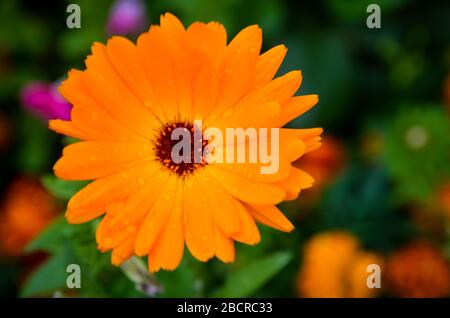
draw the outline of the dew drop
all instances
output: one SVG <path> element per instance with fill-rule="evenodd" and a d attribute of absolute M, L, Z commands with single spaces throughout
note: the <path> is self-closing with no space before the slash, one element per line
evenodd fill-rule
<path fill-rule="evenodd" d="M 231 108 L 227 110 L 223 113 L 223 115 L 226 119 L 227 118 L 231 117 L 233 113 L 233 109 Z"/>

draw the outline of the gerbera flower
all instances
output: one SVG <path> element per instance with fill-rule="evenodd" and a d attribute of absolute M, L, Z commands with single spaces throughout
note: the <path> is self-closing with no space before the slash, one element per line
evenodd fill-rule
<path fill-rule="evenodd" d="M 280 127 L 318 103 L 318 97 L 314 95 L 292 97 L 301 84 L 301 72 L 294 71 L 273 79 L 286 53 L 286 48 L 281 44 L 260 55 L 262 34 L 258 25 L 244 28 L 228 45 L 226 31 L 220 23 L 212 22 L 207 24 L 196 22 L 185 29 L 178 19 L 169 13 L 161 16 L 161 25 L 152 27 L 140 36 L 135 44 L 122 37 L 114 37 L 105 45 L 94 43 L 91 54 L 86 60 L 86 71 L 72 70 L 59 90 L 73 105 L 70 121 L 50 120 L 50 129 L 83 140 L 66 147 L 61 158 L 54 167 L 57 177 L 69 180 L 95 180 L 69 200 L 66 216 L 70 223 L 83 223 L 105 214 L 98 228 L 96 237 L 100 251 L 112 250 L 112 264 L 119 264 L 134 254 L 141 256 L 148 255 L 150 271 L 176 268 L 182 258 L 185 242 L 192 255 L 203 262 L 215 256 L 224 262 L 234 261 L 234 241 L 254 245 L 261 240 L 255 220 L 288 233 L 294 227 L 275 205 L 282 201 L 296 198 L 300 191 L 311 186 L 314 180 L 305 172 L 291 166 L 292 162 L 320 145 L 320 129 L 281 129 L 279 147 L 280 160 L 278 172 L 271 174 L 260 174 L 263 162 L 237 164 L 225 163 L 212 164 L 203 159 L 196 163 L 175 163 L 171 157 L 172 140 L 171 133 L 176 127 L 195 132 L 193 120 L 202 120 L 203 126 L 224 129 L 228 127 Z M 197 147 L 204 148 L 208 142 L 204 142 Z"/>

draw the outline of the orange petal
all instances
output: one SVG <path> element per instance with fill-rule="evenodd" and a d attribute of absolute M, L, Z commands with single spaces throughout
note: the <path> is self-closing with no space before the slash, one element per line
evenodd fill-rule
<path fill-rule="evenodd" d="M 260 28 L 256 26 L 251 26 L 242 30 L 230 43 L 227 48 L 226 56 L 221 67 L 221 75 L 219 81 L 219 94 L 216 106 L 208 116 L 209 119 L 213 121 L 225 110 L 234 105 L 237 101 L 241 99 L 248 90 L 253 78 L 253 74 L 259 54 L 262 38 L 262 33 Z"/>
<path fill-rule="evenodd" d="M 172 34 L 182 33 L 185 31 L 183 25 L 177 17 L 172 14 L 168 12 L 165 13 L 160 16 L 160 21 L 161 29 L 168 33 L 174 35 Z"/>
<path fill-rule="evenodd" d="M 194 257 L 201 261 L 206 261 L 214 255 L 214 239 L 213 206 L 214 202 L 210 202 L 204 192 L 205 190 L 199 186 L 196 175 L 184 181 L 185 198 L 184 202 L 185 214 L 185 234 L 187 247 Z"/>
<path fill-rule="evenodd" d="M 176 196 L 178 191 L 180 191 L 180 186 L 178 178 L 173 175 L 170 175 L 161 195 L 157 198 L 155 203 L 146 216 L 141 226 L 136 239 L 135 250 L 136 255 L 141 256 L 149 254 L 158 236 L 166 224 L 173 209 Z"/>
<path fill-rule="evenodd" d="M 294 96 L 291 100 L 284 104 L 279 115 L 273 119 L 273 125 L 277 127 L 281 127 L 306 112 L 318 103 L 318 95 L 306 95 L 304 96 Z"/>
<path fill-rule="evenodd" d="M 166 119 L 163 111 L 160 106 L 156 101 L 153 89 L 148 81 L 142 65 L 139 60 L 136 46 L 126 38 L 115 36 L 110 39 L 107 44 L 107 53 L 115 69 L 122 79 L 139 99 L 157 119 L 162 120 Z"/>
<path fill-rule="evenodd" d="M 280 203 L 284 198 L 285 194 L 281 188 L 265 183 L 259 183 L 252 181 L 233 173 L 211 166 L 208 170 L 215 179 L 233 196 L 245 202 L 264 205 Z"/>
<path fill-rule="evenodd" d="M 236 108 L 242 107 L 247 108 L 252 108 L 259 104 L 271 101 L 276 102 L 282 105 L 288 101 L 289 101 L 293 94 L 297 91 L 300 86 L 302 78 L 300 71 L 292 71 L 284 75 L 276 78 L 260 88 L 252 92 L 242 99 L 236 106 Z"/>
<path fill-rule="evenodd" d="M 214 232 L 214 236 L 215 254 L 222 262 L 227 263 L 233 262 L 235 258 L 235 252 L 233 240 L 225 235 L 216 225 Z"/>
<path fill-rule="evenodd" d="M 69 101 L 74 105 L 71 111 L 71 122 L 65 122 L 65 127 L 70 126 L 72 130 L 76 130 L 81 133 L 73 137 L 80 137 L 80 139 L 93 140 L 115 140 L 119 139 L 128 140 L 138 140 L 143 138 L 131 130 L 126 125 L 115 119 L 114 114 L 97 101 L 85 86 L 83 80 L 84 72 L 76 70 L 71 70 L 68 75 L 68 79 L 62 82 L 59 88 L 60 93 Z M 53 127 L 52 122 L 50 122 L 50 127 Z"/>
<path fill-rule="evenodd" d="M 160 27 L 152 26 L 149 32 L 141 34 L 137 41 L 137 51 L 140 63 L 142 66 L 148 81 L 153 90 L 155 101 L 159 106 L 164 114 L 165 118 L 169 120 L 176 118 L 178 114 L 178 97 L 177 93 L 175 69 L 171 59 L 169 50 L 165 44 L 166 41 L 165 36 Z M 150 104 L 148 107 L 152 107 Z"/>
<path fill-rule="evenodd" d="M 111 257 L 111 263 L 116 266 L 120 265 L 127 260 L 132 256 L 133 256 L 134 248 L 134 239 L 130 238 L 129 238 L 123 242 L 113 249 Z"/>
<path fill-rule="evenodd" d="M 82 77 L 85 86 L 98 102 L 102 104 L 102 108 L 112 114 L 116 120 L 120 122 L 130 130 L 146 138 L 151 138 L 154 133 L 153 129 L 157 123 L 156 119 L 145 105 L 136 96 L 130 89 L 113 67 L 108 57 L 106 47 L 96 42 L 92 47 L 92 54 L 85 61 L 87 68 Z"/>
<path fill-rule="evenodd" d="M 178 267 L 183 255 L 184 249 L 183 206 L 183 190 L 180 188 L 175 199 L 174 207 L 170 214 L 167 224 L 162 230 L 150 252 L 148 258 L 149 270 L 153 272 L 160 270 L 158 269 L 173 270 Z"/>
<path fill-rule="evenodd" d="M 235 240 L 246 244 L 253 245 L 259 243 L 260 239 L 260 234 L 258 229 L 254 221 L 247 208 L 239 201 L 235 201 L 235 205 L 239 212 L 240 220 L 241 224 L 239 232 L 233 234 L 232 237 Z"/>
<path fill-rule="evenodd" d="M 290 232 L 295 228 L 292 224 L 276 206 L 270 205 L 265 206 L 257 205 L 248 205 L 250 208 L 250 213 L 255 219 L 261 223 L 284 232 Z"/>
<path fill-rule="evenodd" d="M 258 60 L 255 71 L 255 79 L 252 85 L 252 88 L 257 88 L 261 87 L 271 80 L 272 80 L 279 68 L 287 52 L 287 48 L 283 45 L 279 45 L 272 48 L 261 55 Z"/>
<path fill-rule="evenodd" d="M 151 178 L 151 182 L 147 182 L 141 189 L 134 192 L 126 201 L 113 203 L 106 206 L 107 213 L 97 231 L 97 241 L 98 245 L 101 250 L 106 250 L 117 246 L 120 240 L 124 240 L 132 236 L 135 237 L 137 232 L 142 226 L 145 217 L 155 204 L 162 191 L 161 187 L 167 183 L 168 178 L 168 174 L 160 172 Z"/>
<path fill-rule="evenodd" d="M 214 223 L 219 227 L 222 232 L 229 236 L 239 231 L 241 225 L 239 215 L 234 205 L 235 198 L 228 193 L 212 176 L 205 171 L 199 171 L 197 178 L 196 178 L 204 192 L 209 202 L 215 202 L 213 212 Z"/>
<path fill-rule="evenodd" d="M 286 192 L 286 200 L 292 200 L 297 198 L 299 194 L 302 189 L 310 188 L 314 184 L 314 179 L 310 175 L 303 171 L 295 167 L 292 167 L 290 175 L 285 179 L 275 184 L 283 188 Z"/>
<path fill-rule="evenodd" d="M 63 155 L 57 162 L 54 167 L 55 174 L 62 179 L 71 180 L 89 180 L 104 177 L 113 174 L 150 162 L 153 157 L 153 150 L 150 144 L 144 143 L 131 142 L 127 143 L 123 142 L 101 141 L 85 141 L 72 144 L 64 148 Z"/>
<path fill-rule="evenodd" d="M 159 167 L 155 162 L 147 165 L 143 165 L 134 169 L 126 170 L 122 172 L 98 179 L 89 184 L 73 196 L 68 203 L 68 209 L 71 210 L 81 209 L 100 210 L 104 210 L 106 205 L 114 201 L 118 201 L 126 199 L 130 195 L 134 193 L 146 183 L 158 169 Z"/>

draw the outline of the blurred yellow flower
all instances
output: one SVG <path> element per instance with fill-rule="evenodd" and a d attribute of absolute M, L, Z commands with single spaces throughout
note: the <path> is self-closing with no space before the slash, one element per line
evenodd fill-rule
<path fill-rule="evenodd" d="M 394 295 L 402 297 L 413 297 L 417 298 L 426 297 L 447 297 L 450 293 L 450 272 L 449 265 L 439 250 L 431 244 L 423 242 L 415 242 L 397 251 L 388 259 L 386 267 L 387 278 L 387 282 L 389 289 Z"/>
<path fill-rule="evenodd" d="M 353 236 L 344 232 L 327 232 L 316 236 L 309 241 L 305 246 L 303 263 L 297 279 L 297 291 L 299 296 L 303 297 L 326 298 L 343 298 L 352 297 L 356 298 L 371 297 L 375 296 L 378 289 L 374 288 L 368 288 L 366 281 L 370 274 L 367 271 L 367 266 L 371 264 L 376 264 L 382 267 L 383 262 L 382 257 L 376 254 L 363 251 L 359 248 L 359 241 Z"/>

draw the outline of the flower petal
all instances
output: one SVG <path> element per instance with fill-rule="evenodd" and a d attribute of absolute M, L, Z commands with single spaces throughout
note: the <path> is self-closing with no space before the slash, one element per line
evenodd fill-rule
<path fill-rule="evenodd" d="M 255 79 L 252 85 L 252 88 L 257 88 L 261 87 L 267 83 L 272 80 L 279 68 L 287 52 L 287 48 L 283 45 L 279 45 L 272 48 L 261 55 L 258 60 L 255 71 Z"/>
<path fill-rule="evenodd" d="M 104 177 L 113 174 L 150 162 L 154 158 L 153 151 L 149 143 L 99 141 L 82 141 L 70 145 L 64 148 L 63 155 L 57 162 L 54 167 L 55 174 L 62 179 L 71 180 L 89 180 Z"/>
<path fill-rule="evenodd" d="M 170 213 L 170 215 L 166 225 L 162 230 L 150 252 L 148 258 L 149 270 L 154 273 L 160 269 L 173 270 L 178 266 L 182 258 L 184 250 L 184 232 L 183 219 L 184 215 L 183 206 L 183 190 L 181 187 L 177 192 L 174 207 Z"/>
<path fill-rule="evenodd" d="M 251 214 L 255 219 L 261 223 L 284 232 L 290 232 L 295 228 L 292 224 L 276 206 L 270 205 L 265 206 L 249 204 Z"/>
<path fill-rule="evenodd" d="M 208 170 L 215 179 L 233 196 L 245 202 L 264 205 L 269 204 L 275 204 L 279 203 L 284 199 L 285 193 L 281 188 L 269 184 L 263 183 L 253 182 L 236 174 L 211 166 Z"/>
<path fill-rule="evenodd" d="M 180 181 L 174 175 L 170 175 L 161 195 L 156 200 L 153 206 L 147 214 L 141 226 L 136 240 L 135 249 L 136 255 L 141 256 L 149 254 L 159 235 L 166 224 L 173 209 L 177 191 L 180 191 Z"/>
<path fill-rule="evenodd" d="M 192 175 L 192 177 L 184 181 L 185 197 L 190 199 L 184 200 L 185 208 L 185 230 L 186 244 L 192 255 L 201 261 L 206 261 L 214 255 L 214 239 L 213 206 L 214 202 L 209 202 L 207 197 L 200 187 L 196 177 Z"/>

